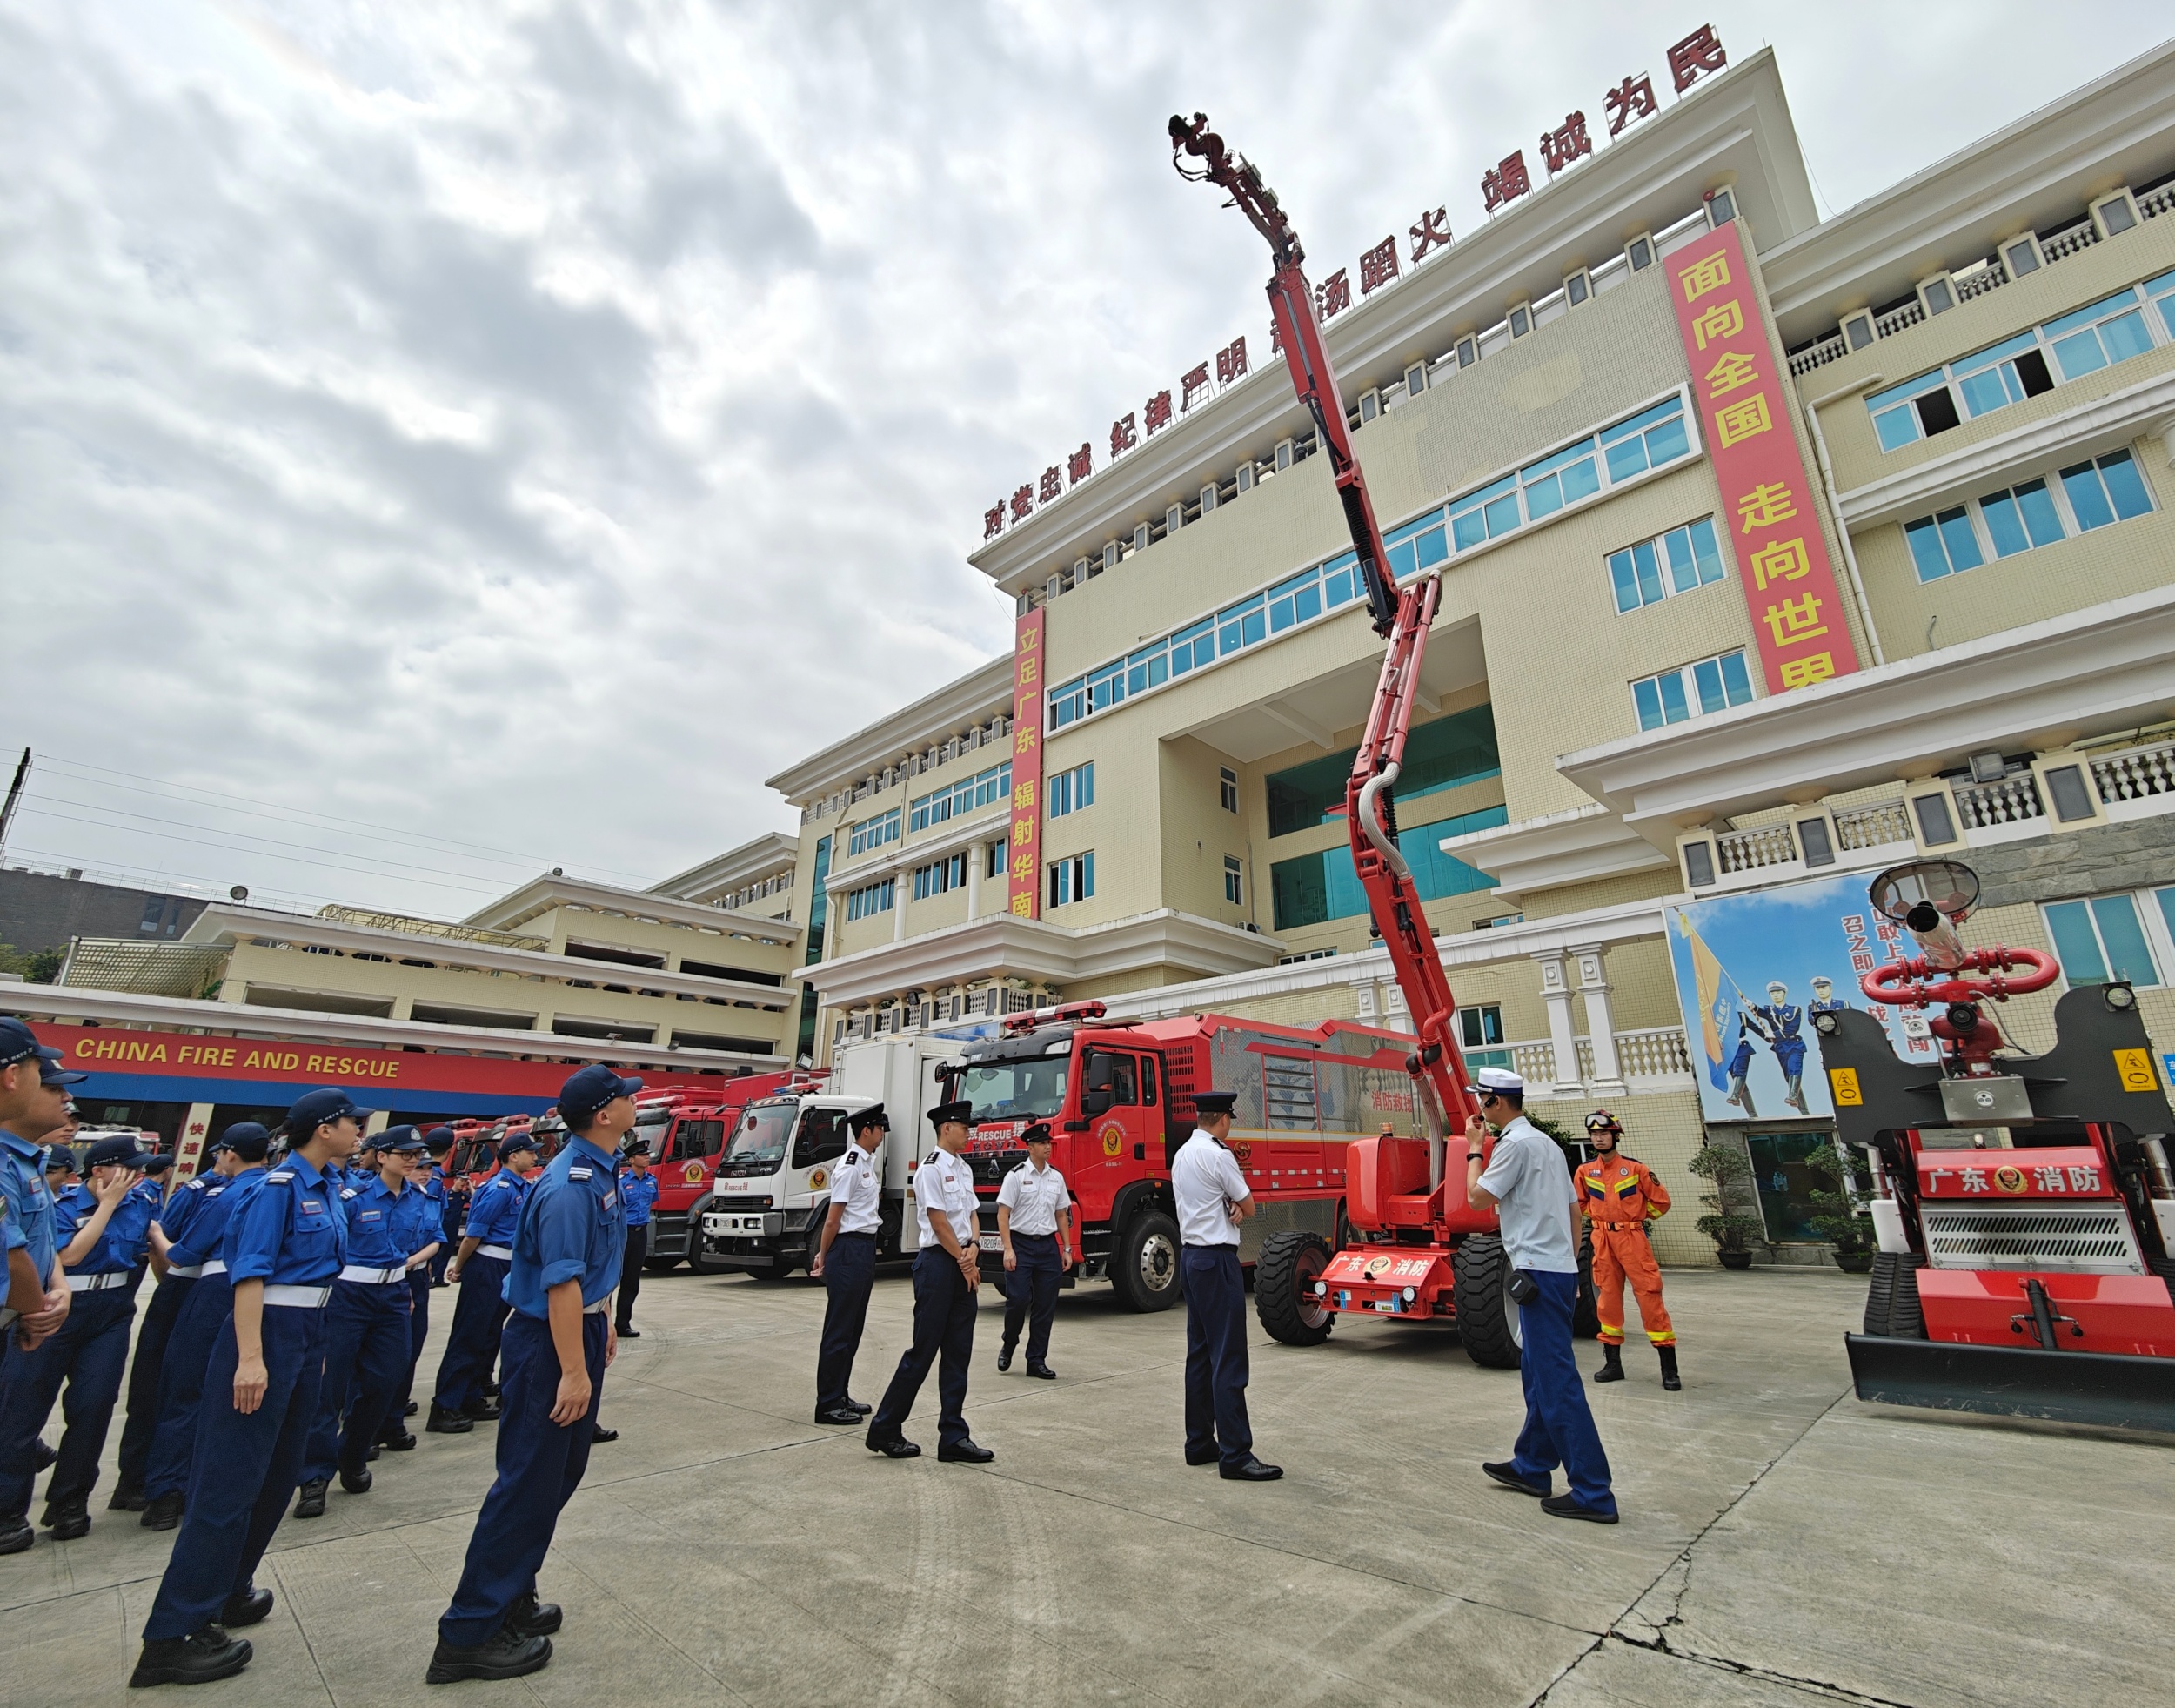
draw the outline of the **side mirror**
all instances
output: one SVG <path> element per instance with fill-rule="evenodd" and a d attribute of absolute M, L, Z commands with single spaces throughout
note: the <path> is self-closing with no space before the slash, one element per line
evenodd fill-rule
<path fill-rule="evenodd" d="M 1084 1113 L 1092 1117 L 1098 1117 L 1108 1112 L 1115 1102 L 1113 1091 L 1106 1086 L 1088 1089 L 1083 1092 L 1081 1106 Z"/>
<path fill-rule="evenodd" d="M 1087 1092 L 1108 1091 L 1114 1085 L 1116 1063 L 1114 1057 L 1105 1052 L 1093 1052 L 1088 1057 L 1083 1086 Z"/>

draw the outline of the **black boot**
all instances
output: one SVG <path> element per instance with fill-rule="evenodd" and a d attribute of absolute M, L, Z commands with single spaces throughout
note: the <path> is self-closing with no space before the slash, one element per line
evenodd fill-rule
<path fill-rule="evenodd" d="M 338 1474 L 343 1490 L 353 1496 L 368 1492 L 373 1484 L 373 1474 L 366 1468 L 351 1472 L 343 1468 Z"/>
<path fill-rule="evenodd" d="M 28 1551 L 36 1542 L 36 1534 L 23 1513 L 0 1515 L 0 1555 L 9 1555 Z"/>
<path fill-rule="evenodd" d="M 51 1530 L 55 1541 L 77 1540 L 86 1535 L 91 1526 L 87 1510 L 87 1496 L 76 1495 L 49 1500 L 41 1520 L 42 1526 Z"/>
<path fill-rule="evenodd" d="M 231 1638 L 223 1626 L 213 1623 L 186 1638 L 145 1641 L 129 1685 L 133 1688 L 171 1683 L 195 1685 L 228 1678 L 242 1671 L 251 1661 L 253 1648 L 247 1641 Z"/>
<path fill-rule="evenodd" d="M 472 1432 L 474 1427 L 473 1421 L 461 1412 L 443 1408 L 433 1402 L 425 1426 L 425 1433 L 460 1434 Z"/>
<path fill-rule="evenodd" d="M 525 1637 L 550 1636 L 560 1630 L 563 1616 L 559 1604 L 541 1603 L 536 1591 L 532 1589 L 516 1599 L 506 1618 L 506 1628 Z"/>
<path fill-rule="evenodd" d="M 116 1511 L 141 1512 L 146 1509 L 148 1501 L 139 1488 L 124 1484 L 117 1487 L 108 1502 L 108 1510 Z"/>
<path fill-rule="evenodd" d="M 1626 1379 L 1622 1363 L 1622 1349 L 1620 1343 L 1603 1343 L 1604 1365 L 1594 1374 L 1593 1380 L 1596 1383 L 1619 1382 Z"/>
<path fill-rule="evenodd" d="M 230 1595 L 223 1605 L 220 1623 L 230 1629 L 251 1625 L 262 1622 L 270 1613 L 274 1603 L 272 1591 L 257 1588 L 253 1583 Z"/>
<path fill-rule="evenodd" d="M 292 1516 L 298 1519 L 321 1517 L 325 1512 L 329 1479 L 313 1479 L 299 1484 L 299 1497 Z"/>
<path fill-rule="evenodd" d="M 440 1638 L 426 1672 L 426 1683 L 437 1684 L 472 1678 L 500 1679 L 516 1678 L 539 1670 L 550 1661 L 553 1647 L 548 1637 L 525 1635 L 509 1622 L 485 1644 L 472 1648 L 456 1647 Z"/>
<path fill-rule="evenodd" d="M 170 1531 L 177 1527 L 184 1510 L 185 1496 L 181 1494 L 168 1494 L 154 1497 L 149 1501 L 139 1521 L 142 1527 L 155 1531 Z"/>
<path fill-rule="evenodd" d="M 1656 1350 L 1660 1360 L 1662 1376 L 1662 1385 L 1665 1390 L 1674 1391 L 1680 1390 L 1683 1385 L 1678 1371 L 1676 1346 L 1672 1343 L 1657 1345 Z"/>

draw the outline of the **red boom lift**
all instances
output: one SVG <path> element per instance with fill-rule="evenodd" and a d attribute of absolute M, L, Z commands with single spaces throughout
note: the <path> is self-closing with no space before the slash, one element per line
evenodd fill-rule
<path fill-rule="evenodd" d="M 1317 325 L 1300 239 L 1256 168 L 1227 147 L 1201 115 L 1169 120 L 1174 164 L 1181 176 L 1221 188 L 1270 245 L 1275 267 L 1266 291 L 1296 392 L 1313 418 L 1344 512 L 1376 632 L 1388 640 L 1387 654 L 1347 790 L 1347 816 L 1355 868 L 1416 1028 L 1417 1042 L 1406 1064 L 1427 1139 L 1385 1135 L 1353 1141 L 1347 1148 L 1347 1218 L 1356 1234 L 1339 1252 L 1312 1233 L 1281 1233 L 1264 1244 L 1257 1274 L 1256 1308 L 1268 1331 L 1288 1344 L 1320 1342 L 1341 1311 L 1362 1310 L 1419 1320 L 1455 1320 L 1462 1296 L 1471 1309 L 1485 1302 L 1488 1322 L 1467 1322 L 1468 1350 L 1501 1345 L 1485 1362 L 1516 1364 L 1516 1313 L 1503 1288 L 1508 1274 L 1494 1213 L 1468 1202 L 1465 1169 L 1446 1167 L 1447 1142 L 1477 1109 L 1454 1028 L 1455 1002 L 1407 863 L 1397 847 L 1394 799 L 1430 626 L 1440 604 L 1440 573 L 1423 575 L 1400 591 L 1389 580 L 1383 540 L 1353 450 L 1341 392 Z M 1290 1277 L 1290 1292 L 1261 1284 L 1269 1276 Z"/>

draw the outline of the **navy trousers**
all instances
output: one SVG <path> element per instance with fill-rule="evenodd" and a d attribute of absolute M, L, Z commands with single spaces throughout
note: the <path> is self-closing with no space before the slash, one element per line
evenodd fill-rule
<path fill-rule="evenodd" d="M 1181 1277 L 1187 1312 L 1187 1355 L 1184 1367 L 1186 1450 L 1197 1456 L 1215 1449 L 1227 1466 L 1242 1464 L 1251 1456 L 1253 1442 L 1245 1397 L 1249 1375 L 1244 1280 L 1235 1246 L 1186 1246 L 1181 1254 Z"/>
<path fill-rule="evenodd" d="M 507 1261 L 477 1254 L 465 1264 L 460 1276 L 453 1320 L 434 1388 L 434 1403 L 445 1410 L 458 1411 L 478 1404 L 499 1351 L 501 1337 L 510 1308 L 503 1298 L 503 1286 L 508 1268 Z"/>
<path fill-rule="evenodd" d="M 194 1277 L 169 1275 L 159 1281 L 137 1336 L 126 1392 L 126 1418 L 118 1451 L 118 1484 L 123 1490 L 142 1491 L 159 1416 L 160 1393 L 164 1359 L 172 1332 L 189 1292 L 196 1283 Z"/>
<path fill-rule="evenodd" d="M 301 1476 L 302 1482 L 329 1481 L 336 1469 L 352 1477 L 362 1471 L 409 1360 L 411 1289 L 405 1280 L 383 1286 L 342 1280 L 335 1283 L 326 1315 L 320 1397 L 309 1438 Z"/>
<path fill-rule="evenodd" d="M 845 1406 L 850 1397 L 851 1371 L 863 1331 L 875 1267 L 875 1238 L 872 1233 L 838 1234 L 826 1256 L 823 1280 L 827 1295 L 817 1370 L 817 1411 Z"/>
<path fill-rule="evenodd" d="M 1023 1323 L 1027 1329 L 1026 1363 L 1030 1368 L 1045 1364 L 1062 1274 L 1055 1235 L 1013 1235 L 1016 1268 L 1004 1276 L 1007 1297 L 1002 1345 L 1008 1354 L 1018 1342 Z"/>
<path fill-rule="evenodd" d="M 31 1451 L 57 1397 L 61 1401 L 65 1426 L 47 1490 L 48 1503 L 88 1496 L 96 1484 L 99 1461 L 125 1369 L 135 1302 L 125 1287 L 76 1294 L 61 1330 L 30 1352 L 14 1350 L 0 1378 L 0 1515 L 24 1515 L 30 1503 L 34 1480 Z"/>
<path fill-rule="evenodd" d="M 427 1336 L 429 1323 L 429 1303 L 433 1272 L 428 1264 L 409 1271 L 409 1351 L 404 1370 L 388 1406 L 378 1436 L 380 1440 L 407 1434 L 404 1420 L 407 1406 L 412 1397 L 414 1376 Z"/>
<path fill-rule="evenodd" d="M 588 1460 L 604 1378 L 607 1325 L 602 1312 L 584 1314 L 583 1353 L 592 1390 L 587 1415 L 569 1426 L 556 1425 L 551 1418 L 561 1374 L 547 1321 L 515 1313 L 505 1326 L 503 1409 L 496 1439 L 497 1476 L 483 1503 L 452 1601 L 439 1624 L 439 1635 L 447 1644 L 464 1648 L 480 1646 L 498 1632 L 516 1598 L 532 1589 L 561 1511 L 579 1485 Z"/>
<path fill-rule="evenodd" d="M 168 1343 L 161 1381 L 157 1425 L 148 1458 L 142 1490 L 149 1497 L 182 1494 L 187 1490 L 198 1422 L 205 1370 L 221 1330 L 231 1318 L 231 1288 L 224 1272 L 199 1278 L 184 1300 Z"/>
<path fill-rule="evenodd" d="M 206 1368 L 184 1518 L 143 1635 L 146 1642 L 185 1637 L 218 1620 L 229 1596 L 247 1589 L 295 1490 L 318 1398 L 325 1310 L 270 1304 L 263 1309 L 261 1341 L 269 1383 L 258 1410 L 244 1416 L 234 1409 L 232 1390 L 238 1358 L 231 1312 L 219 1331 Z"/>
<path fill-rule="evenodd" d="M 650 1232 L 650 1223 L 646 1223 L 626 1227 L 620 1281 L 616 1297 L 616 1326 L 621 1333 L 630 1329 L 632 1308 L 639 1294 Z"/>
<path fill-rule="evenodd" d="M 914 1337 L 869 1423 L 868 1439 L 880 1443 L 901 1437 L 906 1419 L 933 1364 L 938 1364 L 940 1401 L 940 1445 L 949 1447 L 970 1437 L 963 1413 L 976 1315 L 976 1294 L 968 1288 L 956 1261 L 938 1245 L 921 1249 L 914 1263 Z"/>
<path fill-rule="evenodd" d="M 1519 1477 L 1546 1485 L 1558 1464 L 1563 1466 L 1570 1490 L 1581 1504 L 1603 1512 L 1616 1512 L 1608 1463 L 1588 1404 L 1584 1384 L 1573 1355 L 1572 1318 L 1578 1289 L 1577 1274 L 1527 1271 L 1541 1289 L 1536 1298 L 1520 1306 L 1522 1343 L 1521 1376 L 1527 1403 L 1526 1419 L 1516 1443 L 1511 1464 Z"/>

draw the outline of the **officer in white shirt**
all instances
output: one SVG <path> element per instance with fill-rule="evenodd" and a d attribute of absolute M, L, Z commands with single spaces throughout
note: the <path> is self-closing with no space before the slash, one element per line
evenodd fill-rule
<path fill-rule="evenodd" d="M 1239 1222 L 1258 1209 L 1236 1161 L 1226 1147 L 1236 1093 L 1204 1091 L 1194 1094 L 1199 1124 L 1172 1162 L 1171 1174 L 1181 1236 L 1181 1279 L 1188 1311 L 1188 1348 L 1185 1369 L 1185 1458 L 1190 1465 L 1219 1462 L 1221 1477 L 1232 1480 L 1268 1481 L 1282 1477 L 1282 1470 L 1255 1457 L 1244 1392 L 1248 1378 L 1244 1278 L 1238 1257 Z"/>
<path fill-rule="evenodd" d="M 914 1266 L 914 1338 L 870 1422 L 865 1444 L 872 1450 L 896 1459 L 917 1457 L 921 1448 L 903 1437 L 902 1425 L 931 1367 L 940 1360 L 940 1461 L 980 1464 L 994 1460 L 994 1453 L 971 1440 L 963 1414 L 980 1281 L 975 1196 L 971 1171 L 962 1159 L 973 1105 L 954 1101 L 928 1111 L 938 1146 L 918 1168 L 914 1183 L 920 1247 Z"/>
<path fill-rule="evenodd" d="M 998 1192 L 998 1229 L 1003 1256 L 1007 1303 L 998 1370 L 1008 1370 L 1023 1323 L 1028 1326 L 1025 1373 L 1034 1378 L 1055 1379 L 1046 1357 L 1061 1276 L 1071 1266 L 1071 1219 L 1067 1189 L 1062 1174 L 1050 1165 L 1052 1131 L 1046 1122 L 1034 1122 L 1022 1135 L 1028 1158 L 1007 1174 Z"/>
<path fill-rule="evenodd" d="M 849 1397 L 850 1375 L 862 1333 L 873 1276 L 881 1192 L 876 1155 L 890 1128 L 887 1115 L 880 1102 L 847 1116 L 853 1141 L 833 1170 L 831 1201 L 810 1274 L 826 1283 L 826 1306 L 817 1370 L 816 1423 L 830 1425 L 857 1425 L 871 1409 Z"/>

